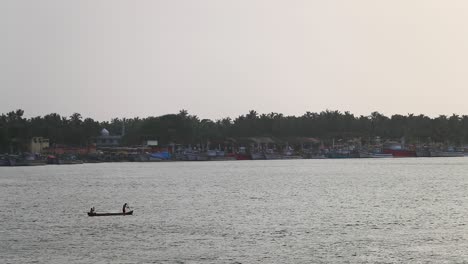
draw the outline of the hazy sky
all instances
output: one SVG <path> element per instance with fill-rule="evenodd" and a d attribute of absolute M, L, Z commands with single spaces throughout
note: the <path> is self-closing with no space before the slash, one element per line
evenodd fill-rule
<path fill-rule="evenodd" d="M 27 116 L 44 115 L 53 111 L 66 116 L 76 112 L 104 121 L 114 117 L 143 117 L 177 112 L 184 109 L 203 118 L 234 117 L 253 109 L 260 113 L 277 112 L 294 115 L 331 109 L 366 115 L 376 110 L 388 115 L 394 114 L 423 113 L 432 116 L 451 113 L 468 114 L 468 1 L 416 0 L 264 0 L 130 0 L 126 1 L 112 0 L 0 0 L 0 113 L 20 108 L 25 110 Z"/>

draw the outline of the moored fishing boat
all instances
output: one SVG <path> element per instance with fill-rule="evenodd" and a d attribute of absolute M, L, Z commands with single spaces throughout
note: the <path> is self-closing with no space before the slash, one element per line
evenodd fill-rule
<path fill-rule="evenodd" d="M 465 157 L 464 152 L 456 151 L 436 151 L 438 150 L 432 151 L 431 149 L 430 153 L 430 157 Z"/>
<path fill-rule="evenodd" d="M 417 149 L 416 150 L 416 156 L 419 157 L 431 157 L 430 150 L 427 148 L 419 148 Z"/>
<path fill-rule="evenodd" d="M 7 155 L 3 156 L 4 155 L 0 156 L 0 166 L 14 166 L 16 165 L 16 161 L 15 157 L 12 157 Z"/>
<path fill-rule="evenodd" d="M 417 157 L 416 151 L 411 149 L 407 149 L 405 146 L 404 141 L 402 139 L 403 143 L 393 142 L 388 142 L 384 144 L 383 154 L 392 154 L 394 158 L 395 157 Z"/>
<path fill-rule="evenodd" d="M 265 154 L 262 152 L 255 152 L 251 153 L 251 159 L 254 160 L 262 160 L 266 159 Z"/>
<path fill-rule="evenodd" d="M 264 154 L 266 160 L 277 160 L 282 159 L 282 155 L 279 153 L 278 153 L 271 149 L 267 149 Z"/>
<path fill-rule="evenodd" d="M 232 154 L 229 154 L 234 156 L 236 160 L 250 160 L 252 159 L 250 155 L 245 153 L 236 153 Z"/>
<path fill-rule="evenodd" d="M 293 149 L 289 147 L 288 148 L 282 155 L 281 158 L 284 159 L 302 159 L 304 158 L 300 155 L 297 155 L 295 154 Z"/>
<path fill-rule="evenodd" d="M 368 154 L 371 155 L 368 157 L 373 158 L 393 158 L 393 155 L 392 154 L 378 153 L 372 153 Z"/>
<path fill-rule="evenodd" d="M 239 147 L 237 152 L 228 154 L 230 156 L 234 156 L 236 160 L 250 160 L 252 159 L 251 155 L 247 153 L 247 151 L 245 147 Z"/>
<path fill-rule="evenodd" d="M 327 153 L 327 158 L 336 159 L 347 158 L 351 158 L 351 152 L 349 150 L 341 149 L 334 149 Z"/>
<path fill-rule="evenodd" d="M 386 154 L 392 154 L 394 158 L 395 157 L 416 157 L 416 151 L 411 150 L 407 150 L 401 149 L 400 150 L 396 149 L 384 149 L 383 153 Z"/>

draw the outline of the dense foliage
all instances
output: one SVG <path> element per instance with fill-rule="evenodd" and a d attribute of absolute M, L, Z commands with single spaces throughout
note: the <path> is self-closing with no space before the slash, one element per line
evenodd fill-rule
<path fill-rule="evenodd" d="M 121 119 L 116 118 L 108 122 L 99 122 L 89 118 L 83 118 L 80 114 L 76 113 L 67 118 L 54 113 L 48 115 L 29 118 L 23 118 L 23 109 L 0 115 L 0 152 L 9 152 L 26 150 L 30 138 L 34 136 L 41 136 L 50 139 L 51 144 L 61 144 L 71 146 L 85 146 L 92 143 L 102 128 L 108 129 L 111 134 L 118 135 L 122 133 L 123 122 L 125 125 L 125 135 L 122 142 L 127 145 L 138 145 L 148 139 L 157 139 L 163 145 L 171 143 L 184 144 L 194 144 L 210 142 L 223 142 L 229 139 L 239 139 L 249 137 L 269 136 L 277 138 L 306 137 L 315 137 L 326 143 L 334 139 L 344 139 L 361 138 L 363 144 L 369 143 L 369 139 L 378 136 L 383 139 L 399 139 L 405 136 L 406 142 L 428 143 L 433 142 L 460 145 L 468 142 L 468 116 L 460 116 L 456 115 L 431 118 L 424 115 L 394 115 L 390 117 L 374 112 L 368 116 L 356 116 L 348 112 L 331 111 L 327 110 L 319 113 L 308 112 L 301 116 L 285 116 L 279 113 L 259 114 L 255 111 L 251 111 L 234 119 L 226 118 L 214 121 L 187 114 L 187 110 L 182 110 L 177 114 L 169 114 L 156 117 Z"/>

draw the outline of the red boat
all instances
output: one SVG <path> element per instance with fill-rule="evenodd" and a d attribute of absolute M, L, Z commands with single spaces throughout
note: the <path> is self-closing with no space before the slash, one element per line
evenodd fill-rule
<path fill-rule="evenodd" d="M 394 158 L 395 157 L 417 157 L 416 151 L 415 150 L 407 149 L 405 146 L 404 142 L 404 138 L 403 137 L 402 142 L 403 143 L 395 142 L 387 142 L 384 144 L 383 151 L 384 154 L 392 154 Z"/>
<path fill-rule="evenodd" d="M 247 154 L 241 153 L 236 153 L 235 156 L 236 160 L 251 160 L 251 156 Z"/>
<path fill-rule="evenodd" d="M 397 149 L 384 149 L 383 152 L 385 154 L 392 154 L 394 158 L 395 157 L 416 157 L 416 151 L 409 150 Z"/>

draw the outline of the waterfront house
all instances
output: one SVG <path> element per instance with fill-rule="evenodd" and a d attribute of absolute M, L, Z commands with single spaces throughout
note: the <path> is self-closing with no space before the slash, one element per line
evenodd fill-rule
<path fill-rule="evenodd" d="M 96 138 L 96 144 L 97 148 L 104 147 L 115 147 L 120 146 L 121 141 L 122 137 L 121 135 L 110 135 L 109 131 L 107 129 L 103 128 L 101 131 L 101 135 Z"/>
<path fill-rule="evenodd" d="M 44 151 L 45 149 L 49 148 L 49 139 L 48 139 L 41 137 L 32 137 L 31 139 L 29 151 L 32 153 L 40 153 Z"/>

